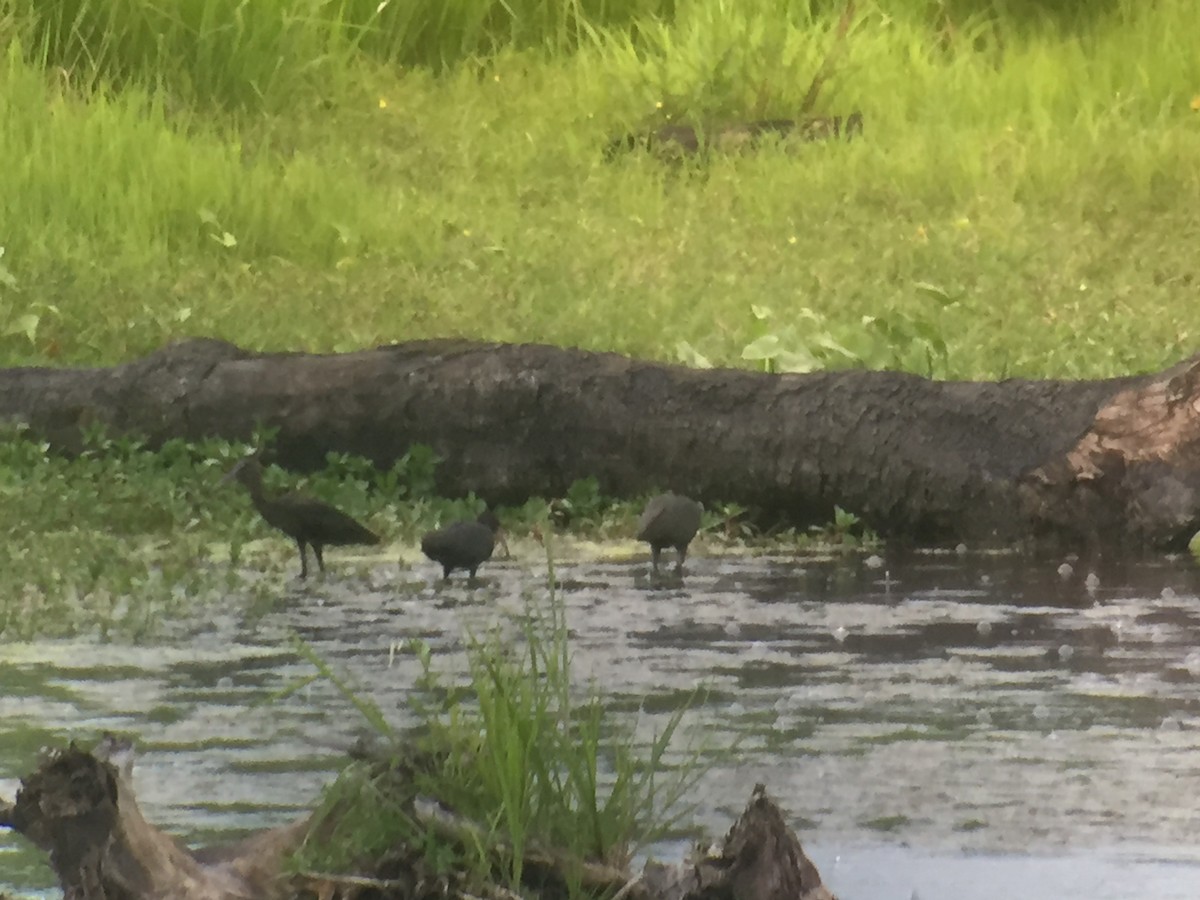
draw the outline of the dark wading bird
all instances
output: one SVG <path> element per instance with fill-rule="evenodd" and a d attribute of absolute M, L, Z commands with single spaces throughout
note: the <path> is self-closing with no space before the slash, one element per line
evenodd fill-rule
<path fill-rule="evenodd" d="M 223 484 L 235 478 L 247 489 L 255 507 L 266 522 L 295 540 L 299 549 L 301 564 L 300 578 L 306 578 L 308 573 L 306 545 L 313 548 L 320 571 L 324 574 L 323 547 L 327 545 L 374 545 L 380 542 L 379 537 L 347 514 L 325 502 L 299 493 L 291 492 L 270 499 L 264 493 L 261 462 L 256 455 L 240 460 L 222 479 Z"/>
<path fill-rule="evenodd" d="M 673 493 L 667 493 L 655 497 L 648 502 L 639 521 L 637 539 L 649 543 L 652 551 L 653 571 L 657 574 L 662 550 L 667 547 L 674 547 L 678 554 L 676 572 L 681 574 L 688 546 L 699 529 L 702 513 L 702 506 L 691 498 Z"/>
<path fill-rule="evenodd" d="M 470 579 L 474 581 L 479 565 L 491 558 L 496 542 L 499 541 L 507 557 L 508 548 L 498 519 L 492 511 L 486 509 L 475 521 L 459 521 L 437 530 L 428 533 L 422 538 L 421 550 L 429 558 L 443 566 L 443 579 L 448 579 L 455 568 L 468 570 Z"/>

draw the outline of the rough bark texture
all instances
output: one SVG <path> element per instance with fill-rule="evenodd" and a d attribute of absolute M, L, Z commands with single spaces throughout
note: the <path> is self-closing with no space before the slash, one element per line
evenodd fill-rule
<path fill-rule="evenodd" d="M 66 451 L 79 446 L 81 427 L 96 423 L 158 443 L 171 437 L 249 439 L 257 424 L 278 427 L 277 460 L 296 469 L 318 468 L 329 450 L 357 453 L 387 467 L 415 443 L 430 445 L 441 458 L 438 488 L 449 495 L 473 491 L 497 503 L 562 493 L 576 479 L 595 475 L 606 493 L 621 497 L 667 487 L 707 501 L 734 501 L 796 526 L 826 523 L 838 504 L 879 532 L 920 542 L 997 540 L 1007 542 L 1040 532 L 1103 542 L 1141 541 L 1175 545 L 1191 536 L 1200 512 L 1200 363 L 1193 359 L 1165 373 L 1095 381 L 938 382 L 900 373 L 855 371 L 778 376 L 735 370 L 696 370 L 599 353 L 532 345 L 499 345 L 457 341 L 416 342 L 343 355 L 252 354 L 220 341 L 196 340 L 174 345 L 141 360 L 108 369 L 13 369 L 0 371 L 0 419 L 23 421 Z"/>
<path fill-rule="evenodd" d="M 15 802 L 6 808 L 3 824 L 18 831 L 47 853 L 64 893 L 64 900 L 269 900 L 280 895 L 280 874 L 283 855 L 303 837 L 305 822 L 263 832 L 230 849 L 210 851 L 208 859 L 201 860 L 168 835 L 144 821 L 128 779 L 107 757 L 107 740 L 94 755 L 73 745 L 51 752 L 37 771 L 24 779 Z"/>
<path fill-rule="evenodd" d="M 640 882 L 646 893 L 657 900 L 838 900 L 824 885 L 817 869 L 805 854 L 797 837 L 787 826 L 777 805 L 768 797 L 764 785 L 758 784 L 746 809 L 728 833 L 721 847 L 688 865 L 676 866 L 648 863 Z"/>

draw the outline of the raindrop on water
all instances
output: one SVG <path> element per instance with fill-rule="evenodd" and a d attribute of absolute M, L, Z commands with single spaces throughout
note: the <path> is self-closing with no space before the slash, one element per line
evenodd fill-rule
<path fill-rule="evenodd" d="M 1181 724 L 1175 717 L 1168 715 L 1162 721 L 1160 725 L 1160 731 L 1167 732 L 1177 732 L 1181 730 Z"/>
<path fill-rule="evenodd" d="M 848 635 L 848 630 L 843 626 L 839 626 L 833 630 L 832 635 L 839 644 L 844 642 Z"/>
<path fill-rule="evenodd" d="M 959 543 L 955 549 L 956 554 L 960 556 L 965 555 L 968 551 L 968 546 L 964 543 Z"/>
<path fill-rule="evenodd" d="M 979 635 L 985 637 L 990 636 L 992 629 L 992 624 L 987 621 L 982 621 L 977 624 L 977 631 Z"/>
<path fill-rule="evenodd" d="M 865 559 L 864 563 L 868 569 L 879 569 L 884 565 L 884 561 L 882 557 L 873 554 Z"/>
<path fill-rule="evenodd" d="M 1165 586 L 1160 593 L 1161 599 L 1169 601 L 1176 599 L 1176 592 L 1171 586 Z"/>
<path fill-rule="evenodd" d="M 1060 577 L 1065 580 L 1070 578 L 1074 571 L 1073 567 L 1068 563 L 1064 562 L 1057 568 L 1057 572 Z"/>
<path fill-rule="evenodd" d="M 1100 584 L 1100 578 L 1093 572 L 1089 572 L 1085 580 L 1085 586 L 1088 592 L 1092 593 L 1096 591 Z"/>
<path fill-rule="evenodd" d="M 735 621 L 729 621 L 724 627 L 725 634 L 730 637 L 738 637 L 741 633 L 741 627 L 739 623 Z"/>
<path fill-rule="evenodd" d="M 1044 721 L 1050 717 L 1050 711 L 1044 704 L 1038 704 L 1032 710 L 1034 718 L 1040 721 Z"/>
<path fill-rule="evenodd" d="M 1057 652 L 1060 658 L 1065 661 L 1069 660 L 1073 655 L 1074 651 L 1071 646 L 1064 644 L 1059 647 Z"/>

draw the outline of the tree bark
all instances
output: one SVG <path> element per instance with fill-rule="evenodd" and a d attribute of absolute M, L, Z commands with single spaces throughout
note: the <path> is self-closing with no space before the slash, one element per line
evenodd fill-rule
<path fill-rule="evenodd" d="M 1009 543 L 1033 535 L 1059 535 L 1072 540 L 1176 546 L 1190 538 L 1200 520 L 1200 356 L 1161 373 L 1091 381 L 940 382 L 897 372 L 847 371 L 783 376 L 728 369 L 698 370 L 579 350 L 455 341 L 414 342 L 343 355 L 256 354 L 213 340 L 192 340 L 111 369 L 0 369 L 0 419 L 20 421 L 67 452 L 79 448 L 83 427 L 97 423 L 156 445 L 172 437 L 249 440 L 258 425 L 278 428 L 276 459 L 302 471 L 321 466 L 329 450 L 361 455 L 386 468 L 415 444 L 429 445 L 441 457 L 436 486 L 449 496 L 474 492 L 499 504 L 562 494 L 575 479 L 595 476 L 604 493 L 622 498 L 669 487 L 707 502 L 738 502 L 769 520 L 803 527 L 828 523 L 838 505 L 881 534 L 923 543 L 967 541 Z"/>
<path fill-rule="evenodd" d="M 777 805 L 767 796 L 765 786 L 758 783 L 745 810 L 729 831 L 721 846 L 689 864 L 672 866 L 648 862 L 640 880 L 648 895 L 656 900 L 838 900 L 824 885 L 817 869 L 804 852 L 799 840 L 787 825 Z"/>

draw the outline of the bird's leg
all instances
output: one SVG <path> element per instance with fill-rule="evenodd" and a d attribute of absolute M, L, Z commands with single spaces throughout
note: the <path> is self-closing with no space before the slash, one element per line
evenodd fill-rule
<path fill-rule="evenodd" d="M 323 549 L 321 544 L 314 544 L 312 545 L 321 574 L 325 574 L 325 569 L 323 561 Z"/>
<path fill-rule="evenodd" d="M 678 558 L 675 569 L 676 573 L 681 575 L 682 573 L 684 561 L 686 557 L 686 547 L 677 547 Z"/>
<path fill-rule="evenodd" d="M 652 571 L 657 574 L 659 567 L 661 548 L 657 546 L 652 546 Z"/>
<path fill-rule="evenodd" d="M 297 539 L 297 544 L 299 551 L 301 563 L 301 571 L 300 575 L 301 579 L 306 579 L 308 572 L 307 567 L 306 546 L 305 542 Z"/>

